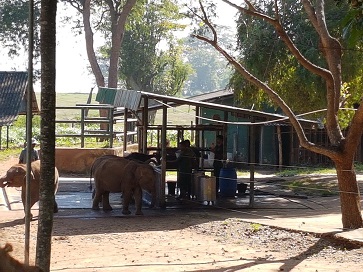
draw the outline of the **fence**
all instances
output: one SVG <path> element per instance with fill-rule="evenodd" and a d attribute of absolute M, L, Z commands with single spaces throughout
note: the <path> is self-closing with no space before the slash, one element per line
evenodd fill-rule
<path fill-rule="evenodd" d="M 69 120 L 55 120 L 56 124 L 68 124 L 72 125 L 72 127 L 76 126 L 80 127 L 79 133 L 57 133 L 55 137 L 73 137 L 80 138 L 81 142 L 81 148 L 83 148 L 85 144 L 85 138 L 89 137 L 97 138 L 108 139 L 110 148 L 114 147 L 113 146 L 113 142 L 116 137 L 124 137 L 124 128 L 117 131 L 115 129 L 115 124 L 119 123 L 125 120 L 118 117 L 117 119 L 114 115 L 115 106 L 107 105 L 93 105 L 88 104 L 84 105 L 68 106 L 61 107 L 57 107 L 56 110 L 59 111 L 65 110 L 68 111 L 80 110 L 80 119 L 77 120 L 76 118 Z M 104 111 L 108 113 L 104 117 L 98 116 L 90 116 L 88 111 Z M 136 132 L 131 131 L 127 132 L 127 136 L 132 135 L 136 135 Z M 90 126 L 97 124 L 97 128 L 94 126 Z M 127 120 L 131 122 L 135 120 Z"/>

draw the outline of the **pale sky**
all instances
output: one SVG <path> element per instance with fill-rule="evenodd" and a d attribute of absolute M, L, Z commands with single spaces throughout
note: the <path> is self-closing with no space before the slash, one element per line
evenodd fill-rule
<path fill-rule="evenodd" d="M 63 25 L 65 24 L 58 23 L 57 36 L 57 52 L 56 67 L 57 71 L 56 80 L 56 92 L 78 92 L 88 93 L 91 88 L 95 86 L 95 81 L 93 75 L 88 71 L 89 64 L 86 53 L 84 37 L 85 36 L 72 34 L 71 24 Z M 6 53 L 7 51 L 0 48 L 0 71 L 27 71 L 27 55 L 25 54 L 13 59 L 9 58 Z M 219 18 L 218 23 L 229 26 L 234 25 L 234 22 L 236 10 L 218 0 L 216 0 L 219 6 L 218 10 Z M 73 12 L 73 8 L 68 8 L 66 12 L 60 3 L 58 6 L 58 15 L 69 14 Z M 38 81 L 34 86 L 35 92 L 40 92 L 40 83 Z M 102 43 L 99 40 L 97 47 Z"/>

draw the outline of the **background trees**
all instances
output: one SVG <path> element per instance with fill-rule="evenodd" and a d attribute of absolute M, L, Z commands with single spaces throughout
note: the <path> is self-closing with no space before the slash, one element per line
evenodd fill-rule
<path fill-rule="evenodd" d="M 246 67 L 258 77 L 267 79 L 270 85 L 290 106 L 297 113 L 303 113 L 324 108 L 326 107 L 324 82 L 316 75 L 309 72 L 291 55 L 281 39 L 276 34 L 273 27 L 266 22 L 242 13 L 239 18 L 238 29 L 238 48 L 240 53 L 239 58 L 244 62 Z M 320 54 L 319 38 L 309 21 L 300 1 L 285 1 L 282 10 L 290 10 L 280 15 L 280 19 L 283 26 L 289 34 L 292 40 L 306 58 L 322 67 L 327 66 Z M 362 93 L 356 84 L 361 81 L 361 64 L 362 52 L 356 48 L 348 45 L 343 39 L 339 40 L 343 46 L 342 65 L 345 71 L 342 75 L 344 99 L 340 102 L 342 107 L 351 107 L 355 103 L 359 102 L 359 98 Z M 242 106 L 249 106 L 254 103 L 257 108 L 272 103 L 262 89 L 258 90 L 236 71 L 231 81 L 231 86 L 237 93 Z M 325 12 L 327 25 L 332 34 L 339 37 L 342 33 L 341 20 L 349 9 L 348 4 L 343 4 L 338 7 L 334 1 L 326 1 Z M 269 16 L 273 16 L 274 8 L 272 1 L 266 1 L 260 6 Z M 346 93 L 349 88 L 356 88 L 354 95 Z M 305 99 L 296 99 L 296 90 Z M 352 112 L 345 112 L 339 113 L 348 117 Z M 348 124 L 346 118 L 342 118 L 341 123 Z"/>
<path fill-rule="evenodd" d="M 182 46 L 173 34 L 176 31 L 184 29 L 185 25 L 182 25 L 179 21 L 182 17 L 179 10 L 179 7 L 175 1 L 166 0 L 158 1 L 149 1 L 145 4 L 138 7 L 130 16 L 125 34 L 120 56 L 120 79 L 126 83 L 126 87 L 132 89 L 171 95 L 180 94 L 186 79 L 191 70 L 189 66 L 182 60 Z M 107 56 L 109 51 L 106 45 L 103 50 Z"/>
<path fill-rule="evenodd" d="M 281 108 L 288 117 L 298 136 L 301 146 L 314 152 L 327 156 L 334 162 L 337 172 L 340 194 L 343 228 L 359 228 L 363 226 L 360 202 L 360 195 L 353 164 L 355 151 L 361 140 L 363 128 L 363 105 L 358 106 L 349 125 L 348 133 L 343 137 L 342 128 L 339 122 L 340 105 L 344 100 L 343 92 L 342 46 L 338 39 L 334 37 L 334 30 L 329 29 L 327 25 L 324 0 L 318 0 L 313 3 L 306 0 L 301 0 L 299 13 L 304 12 L 305 16 L 318 38 L 318 57 L 310 59 L 308 55 L 301 50 L 297 41 L 298 33 L 291 31 L 290 24 L 285 24 L 284 18 L 288 18 L 290 11 L 289 7 L 284 5 L 286 1 L 265 1 L 259 6 L 253 4 L 249 1 L 245 0 L 243 5 L 239 6 L 228 0 L 221 0 L 234 7 L 241 13 L 251 18 L 265 22 L 273 28 L 265 33 L 273 32 L 285 45 L 288 56 L 295 59 L 305 69 L 320 81 L 324 86 L 326 109 L 325 116 L 325 126 L 330 142 L 330 146 L 321 146 L 310 141 L 301 126 L 293 108 L 288 105 L 284 98 L 284 93 L 271 83 L 268 77 L 260 75 L 247 67 L 243 60 L 238 60 L 221 47 L 218 41 L 218 34 L 210 19 L 208 7 L 213 7 L 213 2 L 199 0 L 199 9 L 191 9 L 194 14 L 210 31 L 208 36 L 196 32 L 195 37 L 210 44 L 230 62 L 241 76 L 256 87 L 256 90 L 263 90 L 274 104 Z M 305 97 L 298 87 L 286 91 L 294 94 L 297 99 Z M 249 41 L 248 35 L 241 42 Z M 270 16 L 268 6 L 273 11 Z M 274 3 L 269 6 L 269 2 Z"/>

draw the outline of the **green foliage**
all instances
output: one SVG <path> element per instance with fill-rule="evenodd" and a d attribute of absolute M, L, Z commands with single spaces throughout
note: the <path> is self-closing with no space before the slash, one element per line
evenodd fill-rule
<path fill-rule="evenodd" d="M 314 167 L 300 167 L 298 168 L 289 168 L 284 170 L 277 173 L 276 174 L 277 176 L 284 177 L 288 177 L 301 175 L 312 174 L 332 174 L 336 173 L 336 170 L 334 168 Z"/>
<path fill-rule="evenodd" d="M 0 42 L 2 46 L 8 49 L 8 55 L 18 55 L 20 51 L 28 48 L 29 38 L 28 31 L 29 19 L 28 21 L 29 13 L 29 1 L 21 0 L 0 0 Z M 40 24 L 39 26 L 40 6 L 40 2 L 35 2 L 34 10 L 35 26 L 34 30 L 35 48 L 35 56 L 39 56 L 39 47 L 40 41 L 39 36 Z"/>
<path fill-rule="evenodd" d="M 298 194 L 303 194 L 309 196 L 331 196 L 338 195 L 337 183 L 335 182 L 328 182 L 324 180 L 322 181 L 316 181 L 309 178 L 306 178 L 302 179 L 288 182 L 284 185 L 295 193 Z"/>
<path fill-rule="evenodd" d="M 309 72 L 299 64 L 276 34 L 275 30 L 268 24 L 262 20 L 242 14 L 239 19 L 238 31 L 240 58 L 249 71 L 263 81 L 268 83 L 284 100 L 294 112 L 301 113 L 326 108 L 326 87 L 324 81 Z M 322 67 L 327 67 L 319 47 L 319 42 L 316 32 L 310 23 L 300 2 L 289 0 L 279 6 L 280 10 L 281 21 L 291 39 L 303 55 L 312 62 Z M 362 73 L 361 52 L 357 50 L 345 50 L 343 56 L 343 80 L 346 84 L 345 105 L 349 107 L 358 102 L 362 93 L 359 87 Z M 242 106 L 249 106 L 254 105 L 258 110 L 267 104 L 272 104 L 271 100 L 260 90 L 250 84 L 236 72 L 229 83 L 238 92 L 237 96 Z M 339 37 L 342 32 L 340 22 L 349 7 L 345 4 L 338 7 L 331 1 L 326 2 L 326 21 L 331 35 Z M 269 4 L 260 4 L 260 9 L 271 16 L 275 16 L 273 2 Z M 342 114 L 343 120 L 342 125 L 350 123 L 349 113 Z M 323 119 L 323 113 L 307 117 Z"/>
<path fill-rule="evenodd" d="M 158 137 L 157 132 L 152 130 L 148 130 L 148 137 L 147 135 L 148 142 L 148 146 L 152 146 L 154 147 L 158 146 Z M 177 131 L 167 131 L 167 135 L 166 137 L 170 142 L 170 146 L 173 147 L 178 147 L 178 138 Z M 191 140 L 191 135 L 190 131 L 184 131 L 184 139 L 188 139 Z M 191 141 L 191 145 L 194 145 L 193 141 L 192 143 Z"/>
<path fill-rule="evenodd" d="M 126 82 L 127 88 L 157 93 L 174 95 L 180 93 L 186 79 L 188 75 L 191 71 L 188 65 L 184 63 L 181 57 L 182 50 L 180 44 L 174 42 L 173 32 L 184 28 L 185 27 L 177 22 L 181 19 L 178 6 L 176 1 L 168 0 L 158 1 L 154 0 L 138 6 L 131 15 L 128 22 L 126 31 L 124 35 L 120 58 L 120 78 Z M 103 54 L 108 55 L 108 46 L 103 47 Z"/>
<path fill-rule="evenodd" d="M 357 1 L 348 1 L 351 2 L 351 8 L 347 11 L 346 15 L 341 22 L 343 27 L 343 37 L 347 42 L 350 47 L 354 46 L 363 42 L 363 5 Z M 343 5 L 346 1 L 337 1 L 339 5 Z"/>
<path fill-rule="evenodd" d="M 261 230 L 262 226 L 261 224 L 255 223 L 251 223 L 251 226 L 250 224 L 252 231 L 253 232 L 257 232 Z"/>

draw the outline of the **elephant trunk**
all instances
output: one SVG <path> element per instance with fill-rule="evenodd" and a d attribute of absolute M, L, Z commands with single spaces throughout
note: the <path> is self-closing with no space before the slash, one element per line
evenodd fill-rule
<path fill-rule="evenodd" d="M 0 176 L 0 188 L 2 188 L 6 187 L 7 183 L 6 178 L 6 176 L 2 176 L 1 178 Z"/>

